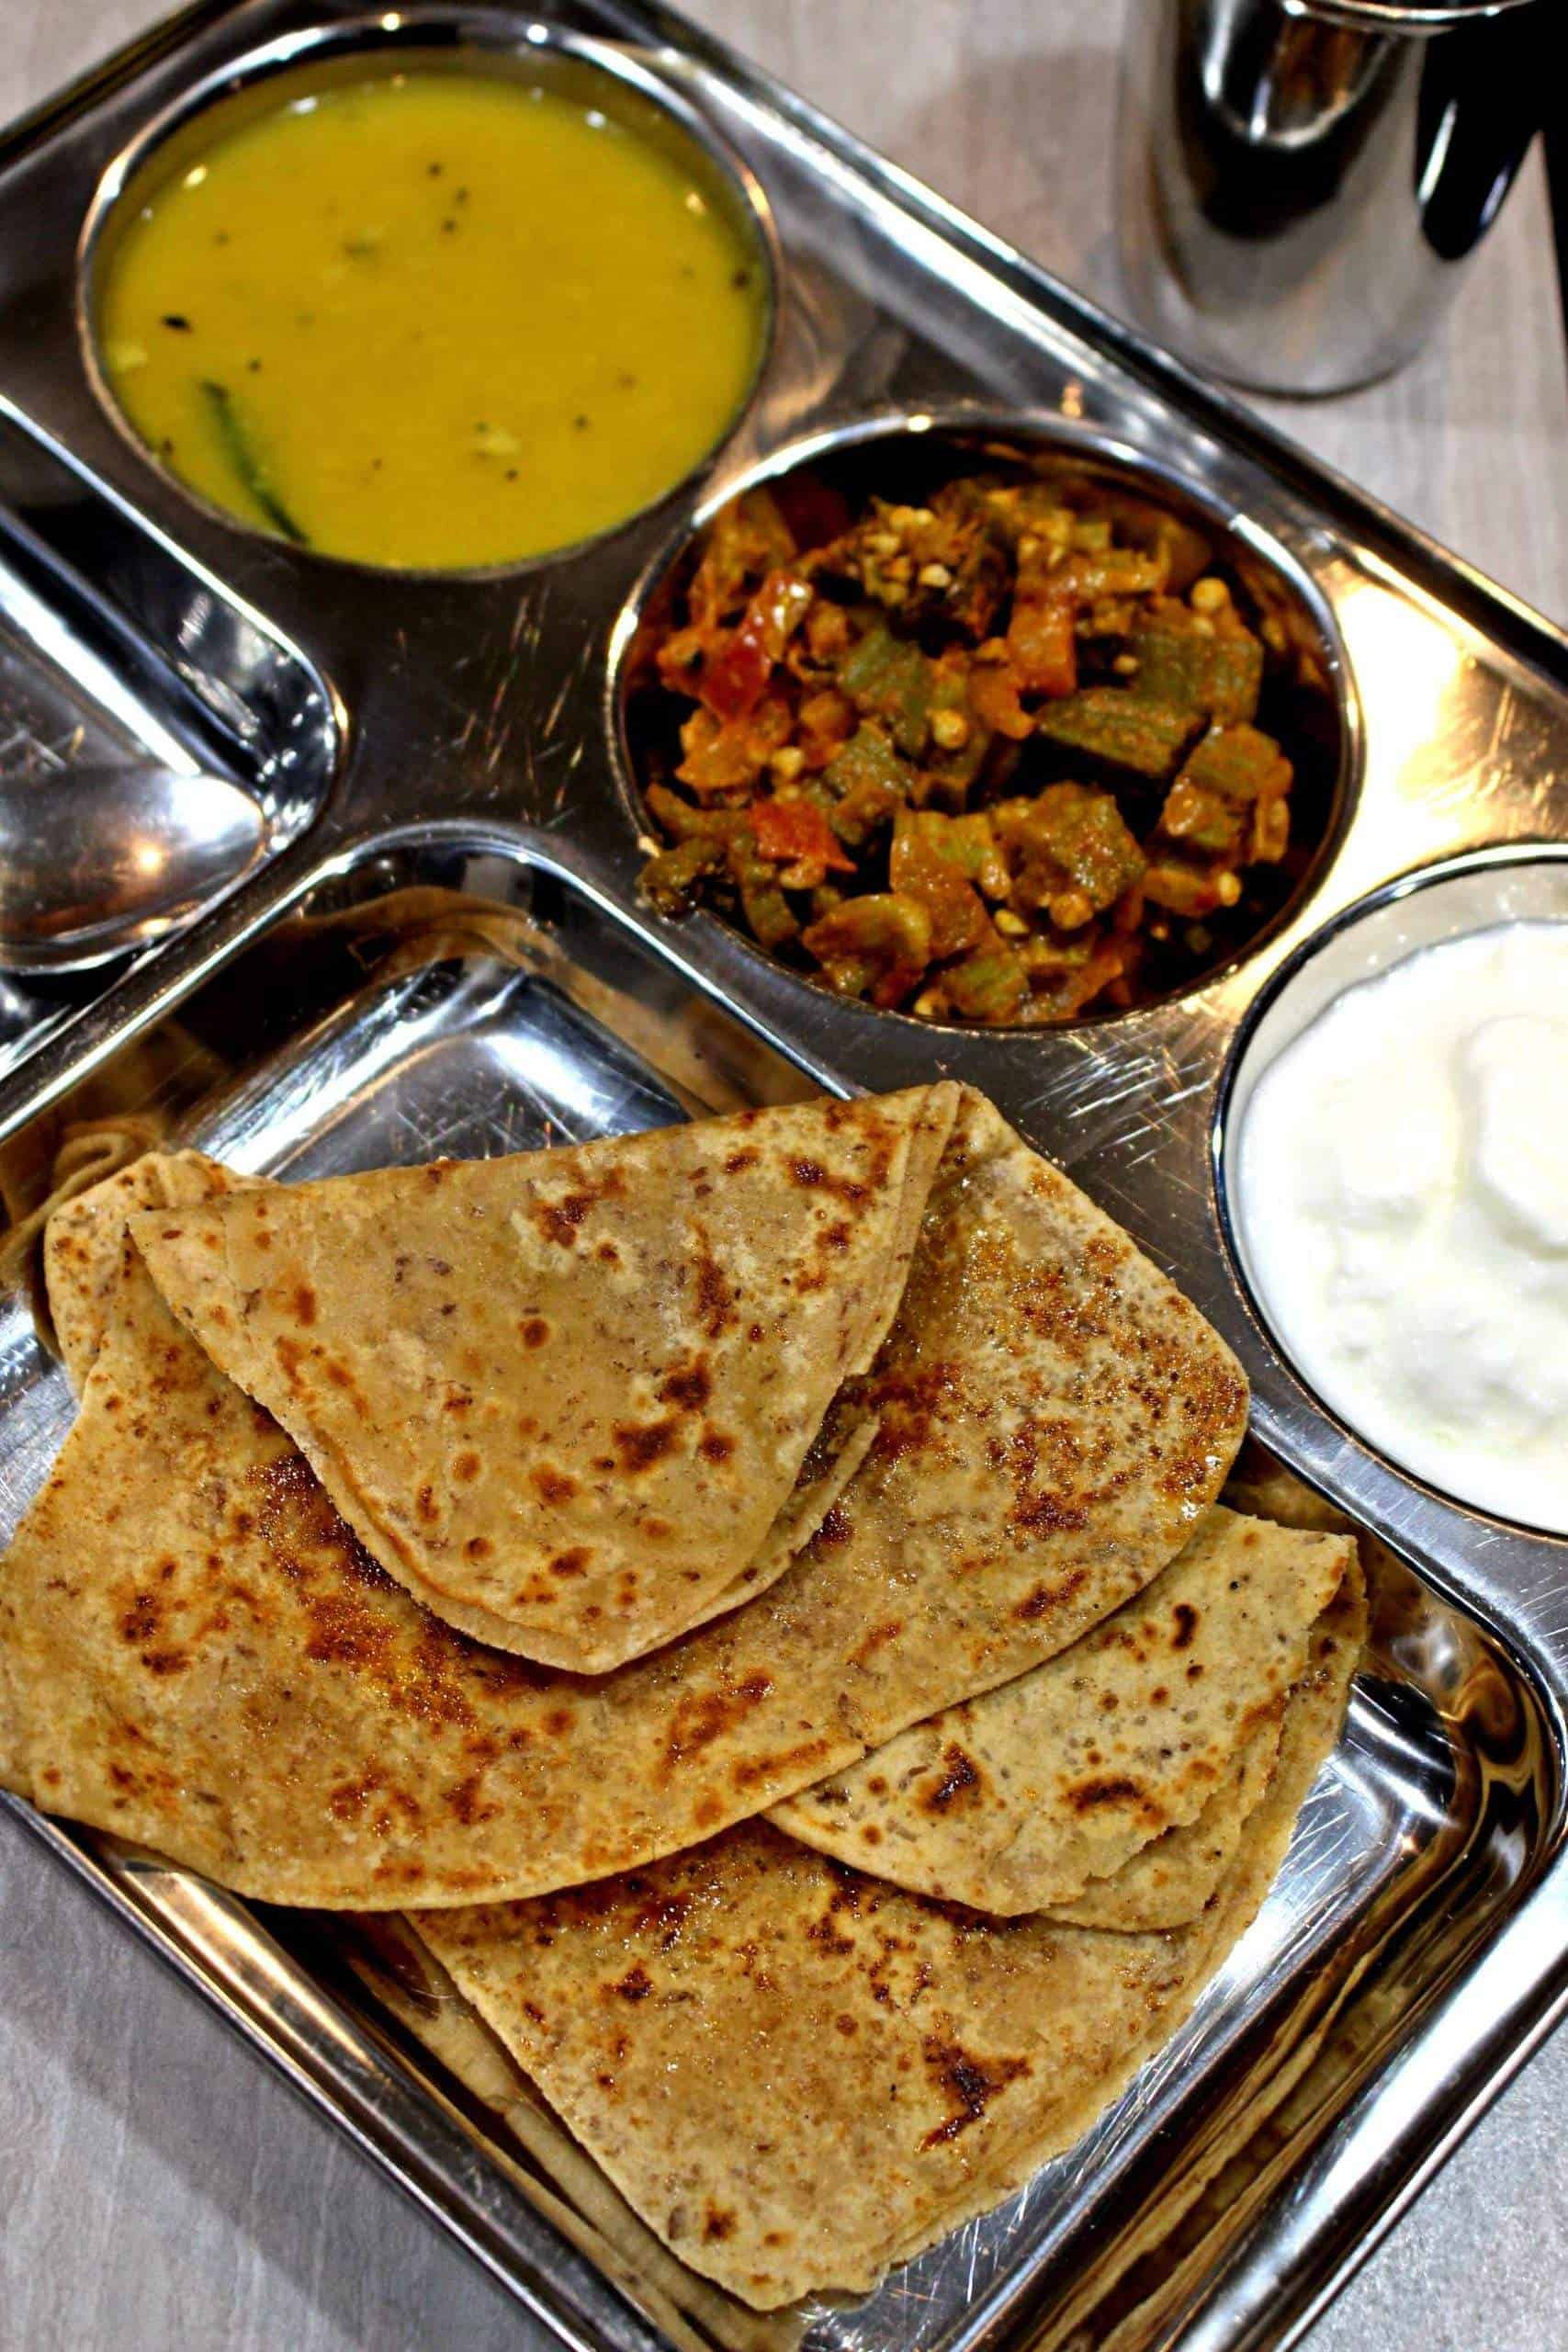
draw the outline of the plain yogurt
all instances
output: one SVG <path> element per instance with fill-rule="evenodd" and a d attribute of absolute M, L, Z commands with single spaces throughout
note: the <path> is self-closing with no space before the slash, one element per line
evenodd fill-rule
<path fill-rule="evenodd" d="M 1521 1524 L 1568 1533 L 1568 922 L 1515 921 L 1425 948 L 1341 995 L 1268 1065 L 1244 1107 L 1236 1148 L 1234 1203 L 1248 1271 L 1269 1323 L 1305 1381 L 1366 1442 L 1447 1495 Z"/>

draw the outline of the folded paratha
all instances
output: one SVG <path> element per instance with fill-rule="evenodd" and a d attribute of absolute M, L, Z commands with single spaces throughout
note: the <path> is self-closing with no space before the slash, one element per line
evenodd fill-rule
<path fill-rule="evenodd" d="M 262 1180 L 244 1176 L 198 1151 L 148 1152 L 53 1211 L 45 1228 L 43 1261 L 49 1309 L 61 1355 L 78 1396 L 100 1342 L 110 1302 L 133 1247 L 128 1218 L 140 1208 L 204 1206 L 238 1190 L 257 1190 Z M 694 1612 L 690 1623 L 703 1623 L 772 1582 L 824 1515 L 861 1463 L 875 1434 L 875 1419 L 855 1415 L 839 1399 L 830 1443 L 819 1437 L 804 1462 L 790 1498 L 776 1517 L 767 1537 L 740 1577 Z M 417 1597 L 480 1638 L 493 1640 L 499 1630 L 483 1610 L 466 1611 L 433 1593 L 411 1574 L 403 1579 Z"/>
<path fill-rule="evenodd" d="M 1312 1661 L 1285 1710 L 1279 1764 L 1213 1900 L 1194 1923 L 1168 1934 L 1106 1933 L 1035 1917 L 999 1921 L 907 1893 L 825 1858 L 760 1822 L 647 1869 L 537 1902 L 412 1915 L 413 1926 L 569 2127 L 645 2220 L 688 2265 L 760 2309 L 818 2290 L 867 2290 L 889 2268 L 1006 2195 L 1077 2139 L 1181 2019 L 1263 1901 L 1305 1793 L 1337 1736 L 1362 1633 L 1359 1580 L 1350 1581 L 1314 1635 Z"/>
<path fill-rule="evenodd" d="M 877 1441 L 814 1540 L 768 1591 L 648 1657 L 591 1680 L 485 1649 L 423 1609 L 372 1562 L 279 1426 L 220 1373 L 165 1306 L 139 1258 L 129 1270 L 58 1464 L 0 1567 L 0 1676 L 10 1681 L 9 1722 L 0 1717 L 0 1781 L 48 1808 L 137 1838 L 248 1894 L 280 1902 L 370 1909 L 538 1893 L 636 1865 L 761 1811 L 946 1704 L 1009 1679 L 1063 1647 L 1156 1576 L 1213 1500 L 1243 1431 L 1247 1395 L 1235 1361 L 1196 1311 L 1067 1181 L 1022 1145 L 982 1098 L 966 1091 L 931 1197 L 898 1315 L 865 1390 Z"/>
<path fill-rule="evenodd" d="M 1236 1796 L 1259 1793 L 1272 1763 L 1282 1702 L 1303 1669 L 1310 1630 L 1337 1592 L 1352 1547 L 1348 1538 L 1297 1532 L 1216 1507 L 1161 1577 L 1101 1625 L 1021 1678 L 916 1724 L 851 1769 L 789 1799 L 770 1815 L 778 1826 L 820 1850 L 908 1888 L 1006 1916 L 1061 1907 L 1118 1871 L 1152 1841 L 1193 1823 L 1231 1773 L 1238 1750 L 1258 1734 L 1262 1747 Z"/>
<path fill-rule="evenodd" d="M 371 1556 L 433 1610 L 491 1645 L 580 1672 L 602 1672 L 656 1646 L 700 1618 L 755 1563 L 775 1576 L 829 1509 L 853 1464 L 838 1444 L 812 1453 L 841 1384 L 868 1367 L 895 1314 L 932 1176 L 952 1124 L 957 1090 L 942 1084 L 882 1099 L 776 1108 L 564 1149 L 261 1188 L 130 1227 L 163 1295 L 218 1365 L 273 1414 L 299 1446 Z"/>
<path fill-rule="evenodd" d="M 1214 1892 L 1238 1845 L 1247 1815 L 1267 1792 L 1279 1746 L 1280 1725 L 1261 1723 L 1238 1750 L 1226 1778 L 1193 1822 L 1156 1838 L 1112 1876 L 1093 1882 L 1075 1903 L 1055 1906 L 1055 1917 L 1087 1925 L 1125 1928 L 1152 1928 L 1181 1924 L 1195 1917 Z M 1366 1636 L 1366 1570 L 1383 1547 L 1269 1456 L 1248 1439 L 1224 1491 L 1225 1504 L 1244 1513 L 1273 1521 L 1280 1527 L 1354 1538 L 1345 1586 L 1329 1611 L 1327 1632 L 1353 1628 L 1358 1649 Z"/>
<path fill-rule="evenodd" d="M 674 2352 L 801 2352 L 802 2328 L 796 2316 L 751 2312 L 677 2261 L 561 2125 L 502 2043 L 402 1915 L 382 1913 L 357 1917 L 341 1941 L 343 1955 L 382 2011 L 389 2011 L 404 2030 L 500 2128 L 487 2131 L 484 2156 L 568 2242 L 576 2245 L 651 2319 Z"/>
<path fill-rule="evenodd" d="M 74 1390 L 79 1396 L 101 1340 L 109 1306 L 118 1287 L 128 1242 L 126 1219 L 137 1209 L 204 1204 L 254 1182 L 198 1151 L 146 1152 L 53 1211 L 45 1228 L 43 1262 L 49 1308 L 60 1351 Z"/>
<path fill-rule="evenodd" d="M 1197 1917 L 1216 1891 L 1239 1846 L 1247 1818 L 1265 1796 L 1277 1765 L 1286 1703 L 1283 1700 L 1278 1709 L 1257 1725 L 1225 1767 L 1223 1778 L 1196 1818 L 1152 1838 L 1112 1873 L 1090 1880 L 1076 1898 L 1049 1905 L 1052 1917 L 1073 1924 L 1122 1930 L 1149 1931 L 1181 1926 Z"/>

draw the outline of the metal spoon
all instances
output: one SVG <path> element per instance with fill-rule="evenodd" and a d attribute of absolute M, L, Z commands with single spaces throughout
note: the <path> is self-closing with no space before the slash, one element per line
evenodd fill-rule
<path fill-rule="evenodd" d="M 147 762 L 117 767 L 85 767 L 28 776 L 0 776 L 0 967 L 33 971 L 85 968 L 155 938 L 193 916 L 204 902 L 252 867 L 265 852 L 269 830 L 262 810 L 243 787 L 209 774 L 184 774 Z"/>

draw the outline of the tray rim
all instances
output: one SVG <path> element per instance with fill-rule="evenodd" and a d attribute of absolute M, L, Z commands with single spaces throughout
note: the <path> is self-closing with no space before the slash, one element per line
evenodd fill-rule
<path fill-rule="evenodd" d="M 1135 384 L 1150 390 L 1184 421 L 1226 443 L 1321 511 L 1352 539 L 1369 566 L 1387 564 L 1406 592 L 1442 601 L 1454 620 L 1490 638 L 1497 652 L 1541 672 L 1559 690 L 1568 686 L 1568 632 L 1278 432 L 1032 262 L 730 50 L 655 0 L 600 0 L 604 11 L 665 42 L 657 62 L 670 72 L 694 61 L 852 168 L 885 200 L 919 219 L 1074 334 L 1095 345 Z M 1449 2122 L 1421 2144 L 1408 2115 L 1360 2201 L 1371 2211 L 1349 2245 L 1338 2245 L 1314 2286 L 1303 2278 L 1312 2248 L 1301 2248 L 1289 2270 L 1294 2306 L 1280 2333 L 1281 2278 L 1269 2280 L 1269 2314 L 1251 2304 L 1258 2326 L 1209 2332 L 1201 2313 L 1186 2343 L 1293 2343 L 1568 2006 L 1568 1863 L 1559 1849 L 1483 1955 L 1495 1962 L 1520 1945 L 1525 1920 L 1545 1910 L 1556 1920 L 1553 1968 L 1538 1968 L 1529 1980 L 1529 2002 L 1503 2000 L 1468 2043 Z M 382 849 L 433 836 L 428 824 L 333 833 L 329 819 L 273 866 L 266 887 L 249 893 L 183 954 L 178 949 L 100 1029 L 65 1040 L 36 1088 L 5 1089 L 6 1125 L 23 1124 L 133 1034 L 166 1012 L 285 914 L 296 899 Z M 184 40 L 239 12 L 242 0 L 197 0 L 80 76 L 0 134 L 0 168 L 139 71 L 176 52 Z M 799 1066 L 811 1070 L 809 1057 L 720 989 L 664 941 L 632 924 L 643 944 Z M 626 923 L 628 915 L 550 842 L 536 861 L 587 894 L 614 922 Z M 474 818 L 452 820 L 450 832 L 515 854 L 532 829 Z M 1515 2039 L 1498 2051 L 1497 2018 L 1527 2010 Z M 1380 2091 L 1381 2081 L 1368 2085 L 1336 2129 L 1343 2130 Z M 1437 2030 L 1428 2019 L 1417 2026 L 1406 2059 Z M 327 7 L 317 20 L 331 23 L 339 12 Z"/>

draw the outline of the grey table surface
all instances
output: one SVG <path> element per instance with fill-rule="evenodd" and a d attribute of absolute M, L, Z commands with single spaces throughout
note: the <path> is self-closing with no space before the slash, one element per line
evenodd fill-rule
<path fill-rule="evenodd" d="M 176 2345 L 220 2352 L 411 2352 L 427 2346 L 543 2347 L 546 2339 L 486 2277 L 280 2085 L 8 1820 L 0 1836 L 0 2352 L 134 2352 Z M 699 0 L 692 12 L 1045 264 L 1113 303 L 1108 153 L 1120 33 L 1127 0 Z M 1447 322 L 1421 358 L 1394 380 L 1350 397 L 1303 406 L 1263 403 L 1285 429 L 1557 620 L 1568 620 L 1568 386 L 1543 175 L 1537 153 Z M 1312 2352 L 1529 2352 L 1568 2345 L 1568 2174 L 1560 2120 L 1568 2107 L 1568 2035 L 1540 2052 L 1310 2335 Z M 159 0 L 0 0 L 0 116 L 13 115 L 163 13 Z"/>

